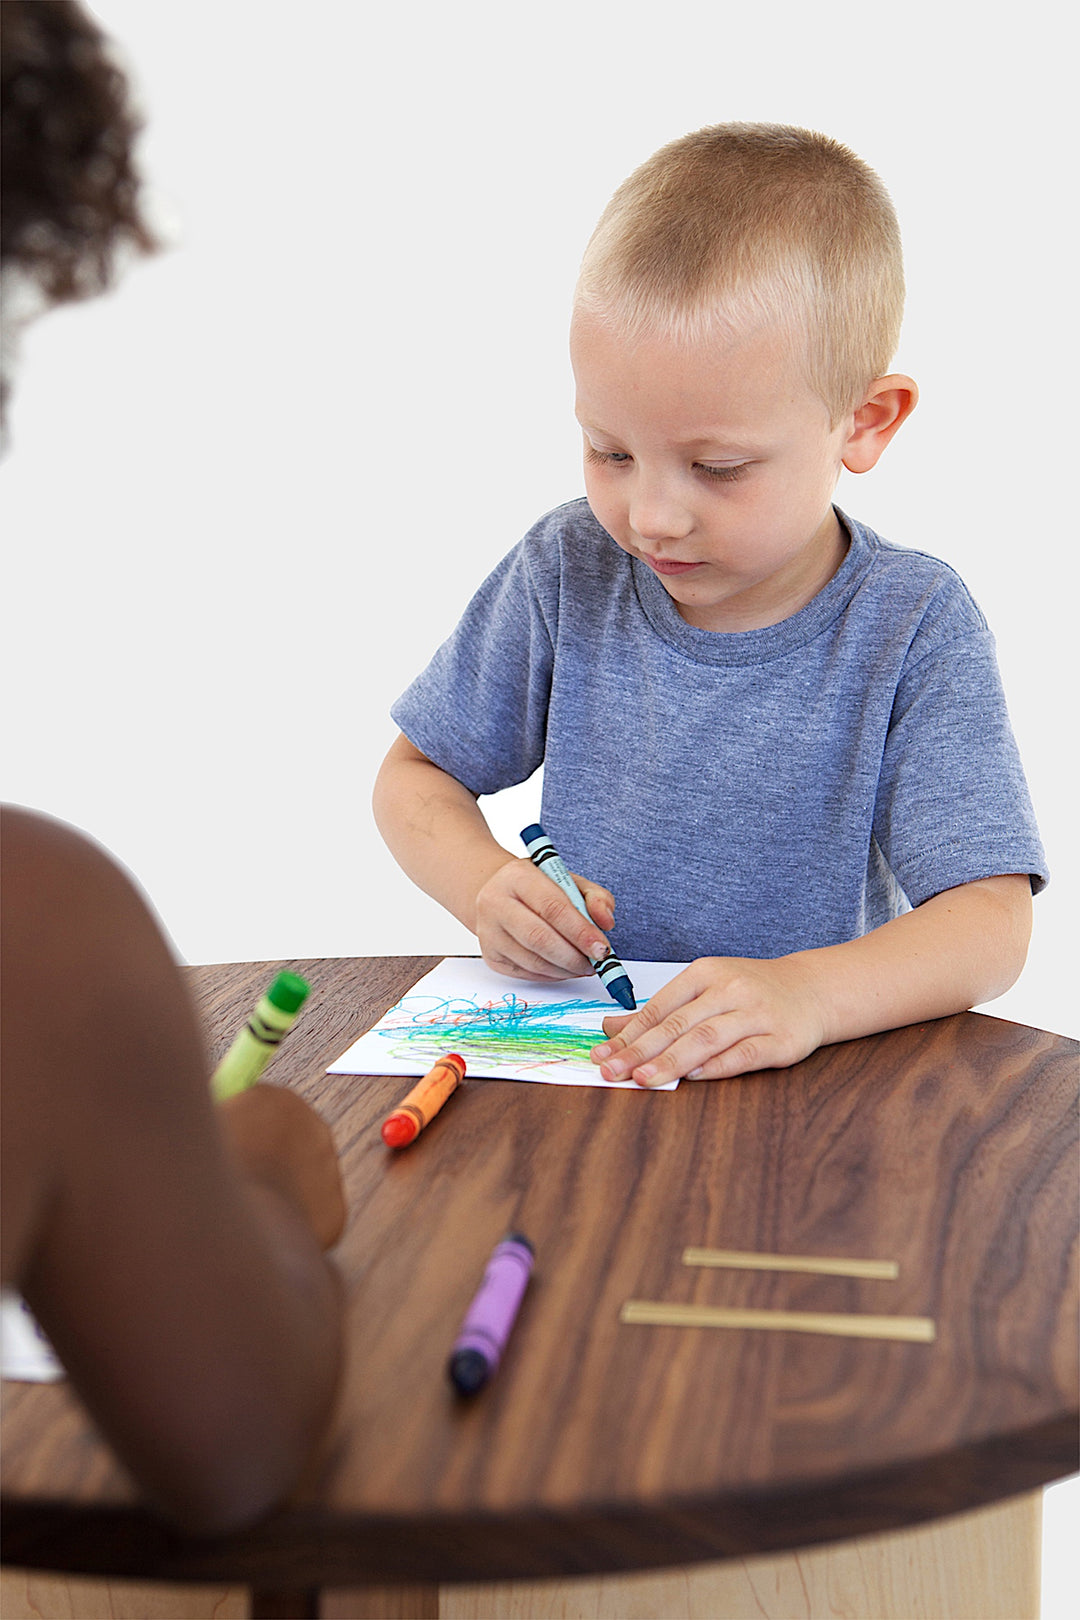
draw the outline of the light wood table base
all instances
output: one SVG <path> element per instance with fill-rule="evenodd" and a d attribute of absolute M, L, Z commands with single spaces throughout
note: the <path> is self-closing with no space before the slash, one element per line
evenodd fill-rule
<path fill-rule="evenodd" d="M 883 1536 L 813 1548 L 793 1554 L 723 1562 L 654 1573 L 573 1580 L 424 1587 L 374 1587 L 323 1591 L 319 1608 L 324 1620 L 1038 1620 L 1042 1496 L 1038 1491 L 978 1511 Z M 247 1593 L 239 1588 L 145 1586 L 121 1581 L 90 1581 L 7 1571 L 0 1582 L 0 1610 L 5 1620 L 239 1620 L 251 1612 Z"/>
<path fill-rule="evenodd" d="M 805 1550 L 796 1554 L 730 1561 L 650 1574 L 574 1581 L 440 1588 L 438 1620 L 1038 1620 L 1041 1507 L 1041 1492 L 973 1513 L 931 1523 L 927 1527 Z M 344 1620 L 350 1610 L 326 1606 L 324 1612 Z"/>

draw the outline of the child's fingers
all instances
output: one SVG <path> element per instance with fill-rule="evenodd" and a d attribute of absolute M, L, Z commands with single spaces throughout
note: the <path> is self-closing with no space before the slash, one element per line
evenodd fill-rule
<path fill-rule="evenodd" d="M 612 1015 L 604 1018 L 602 1024 L 607 1040 L 594 1048 L 591 1055 L 594 1062 L 607 1063 L 608 1058 L 622 1062 L 624 1052 L 632 1046 L 636 1052 L 639 1044 L 670 1017 L 677 1021 L 670 1025 L 667 1036 L 658 1040 L 652 1050 L 658 1051 L 687 1026 L 679 1021 L 680 1011 L 699 997 L 699 988 L 696 961 L 650 998 L 642 1008 L 630 1015 Z"/>
<path fill-rule="evenodd" d="M 277 1188 L 305 1218 L 323 1249 L 332 1247 L 341 1235 L 347 1214 L 338 1158 L 330 1130 L 323 1119 L 295 1092 L 286 1087 L 257 1084 L 219 1104 L 219 1119 L 233 1154 L 247 1175 Z"/>
<path fill-rule="evenodd" d="M 592 920 L 581 915 L 557 886 L 536 870 L 529 860 L 520 860 L 501 867 L 477 897 L 477 931 L 485 959 L 497 970 L 518 977 L 577 977 L 591 974 L 591 961 L 607 955 L 608 943 Z"/>
<path fill-rule="evenodd" d="M 676 1078 L 726 1078 L 763 1069 L 788 1067 L 814 1051 L 823 1038 L 821 1011 L 798 963 L 783 959 L 764 961 L 706 957 L 688 966 L 629 1019 L 604 1020 L 606 1039 L 590 1053 L 606 1081 L 631 1079 L 643 1086 L 658 1086 Z"/>
<path fill-rule="evenodd" d="M 508 912 L 498 925 L 481 931 L 479 937 L 485 959 L 495 970 L 523 978 L 552 978 L 581 977 L 591 971 L 589 961 L 562 937 L 525 908 L 520 907 Z"/>
<path fill-rule="evenodd" d="M 704 994 L 638 1037 L 632 1044 L 627 1044 L 625 1032 L 606 1043 L 614 1052 L 606 1059 L 594 1048 L 594 1061 L 599 1061 L 601 1076 L 612 1081 L 630 1078 L 642 1086 L 660 1086 L 675 1078 L 723 1079 L 764 1069 L 784 1068 L 803 1059 L 820 1044 L 821 1033 L 813 1018 L 791 1003 L 754 999 L 748 1006 L 736 995 L 726 1010 L 716 1011 L 717 1001 L 711 994 Z"/>
<path fill-rule="evenodd" d="M 687 1074 L 685 1078 L 696 1080 L 734 1078 L 741 1075 L 762 1070 L 786 1067 L 799 1059 L 794 1056 L 784 1056 L 773 1036 L 750 1036 L 736 1042 L 726 1050 Z M 648 1083 L 655 1085 L 655 1080 Z"/>
<path fill-rule="evenodd" d="M 623 1054 L 630 1078 L 643 1087 L 657 1087 L 677 1078 L 726 1078 L 750 1068 L 749 1053 L 764 1044 L 763 1038 L 747 1034 L 746 1020 L 739 1014 L 732 1013 L 705 1020 L 653 1057 L 637 1062 L 633 1048 Z M 763 1059 L 754 1067 L 766 1067 L 774 1065 Z M 626 1074 L 619 1074 L 615 1078 L 627 1078 Z"/>
<path fill-rule="evenodd" d="M 679 1077 L 693 1080 L 726 1079 L 764 1070 L 784 1069 L 800 1061 L 815 1049 L 815 1042 L 798 1033 L 774 1031 L 770 1033 L 754 1032 L 736 1040 L 702 1064 L 686 1071 Z M 651 1065 L 643 1065 L 633 1072 L 637 1083 L 652 1087 L 663 1083 L 664 1078 L 673 1077 L 659 1072 L 665 1065 L 661 1063 L 655 1076 L 647 1073 Z"/>
<path fill-rule="evenodd" d="M 608 1039 L 592 1050 L 592 1060 L 600 1065 L 603 1078 L 620 1081 L 631 1076 L 643 1083 L 659 1084 L 701 1068 L 718 1054 L 751 1033 L 754 1017 L 747 1023 L 746 1007 L 739 1018 L 735 1014 L 743 999 L 736 991 L 731 966 L 725 959 L 705 958 L 690 964 L 626 1021 L 605 1020 L 604 1029 Z"/>
<path fill-rule="evenodd" d="M 481 937 L 481 953 L 486 964 L 494 971 L 503 975 L 524 980 L 548 980 L 555 981 L 578 976 L 575 971 L 557 967 L 546 960 L 524 950 L 517 941 L 508 938 L 502 947 Z"/>
<path fill-rule="evenodd" d="M 698 998 L 651 1028 L 640 1032 L 631 1043 L 625 1034 L 607 1042 L 610 1054 L 605 1058 L 602 1046 L 594 1050 L 593 1059 L 600 1063 L 602 1076 L 612 1081 L 631 1077 L 644 1083 L 659 1084 L 684 1075 L 704 1064 L 748 1033 L 744 1017 L 732 1012 L 716 1013 L 705 998 Z"/>
<path fill-rule="evenodd" d="M 637 1014 L 627 1013 L 622 1014 L 605 1016 L 601 1022 L 605 1034 L 609 1039 L 622 1033 Z"/>
<path fill-rule="evenodd" d="M 609 953 L 609 944 L 593 919 L 582 915 L 560 889 L 534 867 L 529 860 L 520 862 L 521 885 L 517 895 L 525 911 L 513 914 L 516 928 L 525 930 L 516 936 L 537 954 L 548 956 L 552 947 L 558 955 L 552 958 L 581 976 L 591 971 L 591 962 L 602 958 Z"/>
<path fill-rule="evenodd" d="M 591 918 L 602 930 L 609 931 L 615 924 L 615 899 L 610 890 L 574 873 L 572 875 L 583 896 Z"/>

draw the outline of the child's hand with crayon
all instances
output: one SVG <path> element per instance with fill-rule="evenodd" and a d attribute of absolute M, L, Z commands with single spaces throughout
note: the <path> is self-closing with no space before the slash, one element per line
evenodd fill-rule
<path fill-rule="evenodd" d="M 230 1149 L 242 1175 L 279 1193 L 305 1221 L 324 1250 L 333 1246 L 341 1235 L 347 1214 L 338 1158 L 329 1127 L 297 1093 L 280 1085 L 256 1084 L 219 1104 L 217 1112 Z"/>
<path fill-rule="evenodd" d="M 594 960 L 608 958 L 611 949 L 603 933 L 614 925 L 615 899 L 609 890 L 587 879 L 574 877 L 589 914 L 584 917 L 555 883 L 527 858 L 516 858 L 494 837 L 474 795 L 401 735 L 394 741 L 379 772 L 372 803 L 377 822 L 393 854 L 412 878 L 477 936 L 485 962 L 495 971 L 519 979 L 556 979 L 591 976 Z"/>
<path fill-rule="evenodd" d="M 476 896 L 475 928 L 484 960 L 493 970 L 513 977 L 531 979 L 557 979 L 592 975 L 594 960 L 606 957 L 610 948 L 602 931 L 614 926 L 615 902 L 609 889 L 573 874 L 593 923 L 579 913 L 556 885 L 526 858 L 512 858 L 491 874 Z"/>

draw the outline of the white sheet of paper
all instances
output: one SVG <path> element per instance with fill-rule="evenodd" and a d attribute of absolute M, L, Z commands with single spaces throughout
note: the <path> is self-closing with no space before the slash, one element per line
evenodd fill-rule
<path fill-rule="evenodd" d="M 50 1382 L 66 1377 L 64 1369 L 55 1356 L 48 1341 L 20 1296 L 5 1289 L 0 1296 L 0 1377 L 17 1381 Z"/>
<path fill-rule="evenodd" d="M 560 981 L 517 981 L 495 973 L 478 958 L 447 958 L 413 987 L 400 1002 L 329 1067 L 328 1073 L 423 1076 L 438 1057 L 455 1050 L 466 1060 L 467 1077 L 536 1081 L 545 1083 L 643 1090 L 632 1081 L 605 1082 L 589 1059 L 589 1049 L 603 1039 L 602 1018 L 621 1011 L 594 976 Z M 624 962 L 640 1006 L 681 970 L 684 964 Z M 674 1080 L 656 1090 L 674 1090 L 679 1081 Z"/>

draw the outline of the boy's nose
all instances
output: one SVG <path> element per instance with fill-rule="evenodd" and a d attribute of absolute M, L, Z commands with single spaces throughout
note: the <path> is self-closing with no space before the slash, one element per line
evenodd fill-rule
<path fill-rule="evenodd" d="M 662 487 L 653 486 L 635 491 L 630 503 L 629 520 L 634 531 L 643 542 L 654 544 L 660 542 L 684 539 L 694 527 L 693 516 L 678 498 L 676 492 Z"/>

